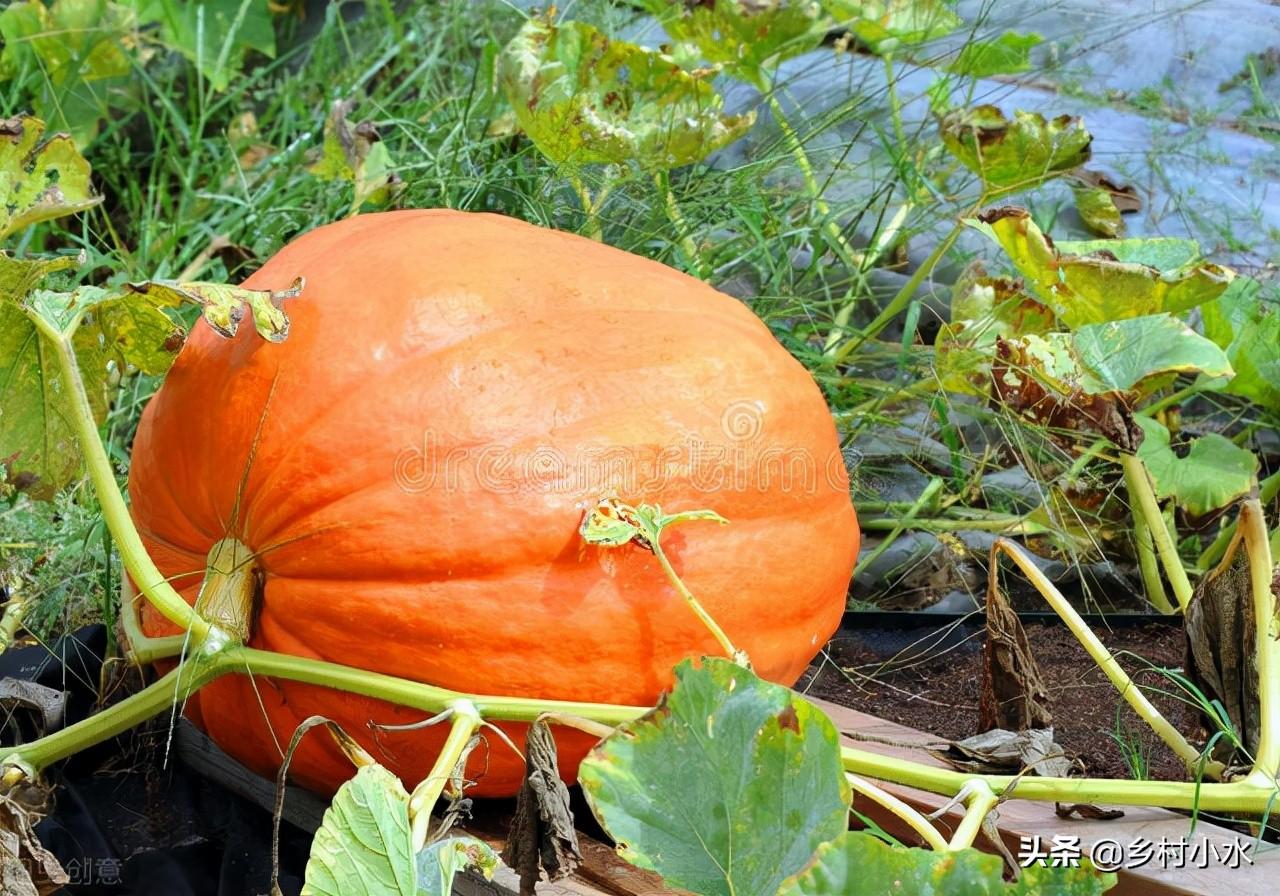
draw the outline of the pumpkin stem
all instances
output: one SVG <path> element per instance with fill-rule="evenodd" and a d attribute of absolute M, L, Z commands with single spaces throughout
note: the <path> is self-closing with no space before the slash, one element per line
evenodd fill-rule
<path fill-rule="evenodd" d="M 252 627 L 257 608 L 261 582 L 261 570 L 254 552 L 240 541 L 229 537 L 215 543 L 208 553 L 205 577 L 194 608 L 200 616 L 232 637 L 236 643 L 247 643 L 252 633 Z"/>

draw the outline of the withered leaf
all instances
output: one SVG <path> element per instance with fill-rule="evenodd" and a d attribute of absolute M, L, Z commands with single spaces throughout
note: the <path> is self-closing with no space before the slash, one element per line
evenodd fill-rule
<path fill-rule="evenodd" d="M 543 719 L 530 726 L 526 740 L 526 778 L 517 796 L 517 805 L 506 847 L 502 855 L 503 861 L 520 875 L 522 896 L 533 896 L 541 871 L 545 871 L 547 879 L 554 881 L 572 873 L 582 859 L 570 806 L 568 789 L 559 775 L 556 746 L 549 725 Z"/>
<path fill-rule="evenodd" d="M 998 564 L 991 563 L 986 604 L 986 637 L 982 652 L 983 662 L 979 709 L 979 724 L 984 729 L 1002 729 L 1022 731 L 1049 727 L 1053 721 L 1048 705 L 1048 693 L 1028 641 L 1027 635 L 1016 613 L 1000 590 Z"/>
<path fill-rule="evenodd" d="M 1120 818 L 1125 815 L 1124 811 L 1116 808 L 1106 809 L 1087 803 L 1077 803 L 1073 804 L 1055 803 L 1055 814 L 1059 817 L 1065 819 L 1073 817 L 1094 820 L 1112 820 Z"/>

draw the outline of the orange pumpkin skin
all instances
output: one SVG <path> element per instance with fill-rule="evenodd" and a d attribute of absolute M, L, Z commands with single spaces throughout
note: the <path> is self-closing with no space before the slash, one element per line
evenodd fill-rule
<path fill-rule="evenodd" d="M 792 684 L 839 623 L 860 538 L 833 421 L 816 384 L 745 305 L 677 271 L 589 240 L 494 215 L 422 209 L 363 216 L 313 230 L 281 250 L 245 285 L 280 289 L 304 275 L 304 294 L 287 302 L 292 332 L 280 346 L 264 343 L 247 323 L 228 341 L 200 322 L 143 417 L 134 443 L 130 487 L 134 518 L 158 567 L 193 602 L 211 545 L 232 535 L 255 551 L 266 578 L 250 644 L 475 693 L 652 706 L 683 658 L 719 653 L 717 644 L 667 582 L 652 554 L 637 546 L 587 547 L 577 533 L 585 508 L 610 492 L 630 503 L 659 503 L 667 511 L 713 508 L 731 523 L 691 522 L 668 528 L 663 543 L 683 579 L 765 678 Z M 274 771 L 297 723 L 315 713 L 335 719 L 412 787 L 427 774 L 446 732 L 372 733 L 368 723 L 401 724 L 423 719 L 422 712 L 314 686 L 231 675 L 205 688 L 189 706 L 192 717 L 229 753 L 266 775 Z M 331 793 L 353 770 L 327 738 L 312 733 L 293 757 L 291 775 L 310 788 Z M 522 761 L 491 735 L 467 767 L 477 795 L 512 795 L 522 777 Z M 558 730 L 563 774 L 571 781 L 592 739 Z M 174 627 L 148 608 L 142 622 L 148 635 L 173 634 Z M 521 744 L 523 727 L 503 726 Z"/>

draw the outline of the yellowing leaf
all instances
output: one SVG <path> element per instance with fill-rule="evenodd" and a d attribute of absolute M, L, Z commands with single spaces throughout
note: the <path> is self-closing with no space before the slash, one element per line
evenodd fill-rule
<path fill-rule="evenodd" d="M 935 341 L 935 368 L 944 389 L 986 396 L 990 391 L 991 364 L 997 339 L 1007 339 L 1028 334 L 1043 334 L 1054 328 L 1054 313 L 1023 291 L 1021 280 L 987 277 L 979 265 L 963 274 L 952 290 L 951 321 L 941 327 Z"/>
<path fill-rule="evenodd" d="M 713 151 L 739 138 L 754 123 L 754 114 L 723 116 L 723 100 L 709 84 L 710 71 L 686 72 L 668 56 L 607 37 L 590 26 L 573 21 L 555 25 L 542 18 L 530 19 L 498 57 L 498 78 L 521 127 L 542 153 L 559 164 L 613 163 L 625 165 L 633 162 L 649 173 L 697 162 Z"/>
<path fill-rule="evenodd" d="M 613 497 L 604 497 L 587 512 L 580 527 L 580 535 L 587 544 L 616 548 L 631 542 L 650 550 L 665 528 L 675 523 L 699 520 L 728 524 L 727 520 L 712 510 L 704 509 L 665 514 L 659 505 L 640 504 L 634 507 Z"/>
<path fill-rule="evenodd" d="M 751 82 L 758 81 L 763 70 L 775 66 L 782 61 L 817 47 L 833 23 L 819 3 L 800 0 L 718 0 L 712 3 L 672 2 L 668 0 L 644 0 L 645 8 L 657 18 L 671 37 L 680 43 L 693 45 L 705 60 Z"/>
<path fill-rule="evenodd" d="M 1047 121 L 1040 113 L 1017 110 L 1009 121 L 997 106 L 982 105 L 969 109 L 950 112 L 941 119 L 940 130 L 945 146 L 962 163 L 981 177 L 987 189 L 987 197 L 1033 187 L 1065 171 L 1076 168 L 1089 160 L 1092 137 L 1078 118 L 1063 115 Z"/>
<path fill-rule="evenodd" d="M 85 261 L 83 253 L 78 256 L 59 256 L 47 258 L 15 258 L 5 252 L 0 252 L 0 294 L 14 301 L 23 301 L 49 274 L 78 267 Z"/>
<path fill-rule="evenodd" d="M 1082 247 L 1106 246 L 1088 255 L 1074 255 L 1059 251 L 1021 208 L 1006 207 L 990 211 L 969 224 L 998 243 L 1038 297 L 1069 327 L 1171 312 L 1181 312 L 1214 299 L 1222 293 L 1235 277 L 1234 272 L 1213 264 L 1191 260 L 1165 271 L 1142 261 L 1122 259 L 1163 257 L 1171 251 L 1183 253 L 1182 241 L 1111 241 L 1078 245 Z"/>
<path fill-rule="evenodd" d="M 84 210 L 101 202 L 100 197 L 94 196 L 90 183 L 90 165 L 77 151 L 69 136 L 58 135 L 40 143 L 45 127 L 41 120 L 27 116 L 0 120 L 0 239 L 31 224 Z"/>
<path fill-rule="evenodd" d="M 286 289 L 277 291 L 248 289 L 243 287 L 212 283 L 176 283 L 164 281 L 152 281 L 126 284 L 127 290 L 145 295 L 160 304 L 175 307 L 184 303 L 201 305 L 204 318 L 215 331 L 228 338 L 235 336 L 246 309 L 250 312 L 259 336 L 271 342 L 281 342 L 288 336 L 289 320 L 279 303 L 299 295 L 304 287 L 304 281 L 300 276 Z"/>

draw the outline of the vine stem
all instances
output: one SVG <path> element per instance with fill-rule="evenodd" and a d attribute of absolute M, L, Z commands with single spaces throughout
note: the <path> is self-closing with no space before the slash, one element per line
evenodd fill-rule
<path fill-rule="evenodd" d="M 469 742 L 483 721 L 475 706 L 468 699 L 458 699 L 449 706 L 452 718 L 450 732 L 428 776 L 411 793 L 408 808 L 414 854 L 420 852 L 426 844 L 432 812 L 439 798 L 465 755 Z"/>
<path fill-rule="evenodd" d="M 934 477 L 926 486 L 918 497 L 897 520 L 887 536 L 865 557 L 858 561 L 853 574 L 855 578 L 881 556 L 911 523 L 941 489 L 944 483 L 940 477 Z"/>
<path fill-rule="evenodd" d="M 1238 528 L 1238 519 L 1221 531 L 1211 544 L 1207 547 L 1197 560 L 1197 568 L 1202 571 L 1206 571 L 1215 565 L 1225 554 L 1227 547 L 1233 540 Z M 1264 505 L 1275 499 L 1280 493 L 1280 472 L 1276 472 L 1266 478 L 1259 483 L 1259 502 Z"/>
<path fill-rule="evenodd" d="M 1191 598 L 1193 590 L 1155 496 L 1146 467 L 1136 455 L 1122 452 L 1120 458 L 1130 496 L 1131 504 L 1141 516 L 1150 533 L 1179 607 L 1185 612 Z"/>
<path fill-rule="evenodd" d="M 952 850 L 964 849 L 973 845 L 985 819 L 998 804 L 999 798 L 984 780 L 976 779 L 966 783 L 956 797 L 957 800 L 967 798 L 966 812 L 946 848 Z"/>
<path fill-rule="evenodd" d="M 194 669 L 183 663 L 133 695 L 81 721 L 31 742 L 14 748 L 2 761 L 7 780 L 9 768 L 19 767 L 28 778 L 33 778 L 50 764 L 117 735 L 169 710 L 176 703 L 181 703 L 202 686 L 233 670 L 227 667 L 219 655 L 211 661 L 190 664 Z"/>
<path fill-rule="evenodd" d="M 1151 528 L 1144 513 L 1136 513 L 1133 519 L 1133 528 L 1140 573 L 1148 600 L 1158 611 L 1167 614 L 1173 614 L 1176 608 L 1171 604 L 1166 594 L 1160 576 Z M 1132 464 L 1126 464 L 1122 467 L 1128 492 L 1131 496 L 1139 493 L 1141 485 L 1133 480 L 1143 472 Z"/>
<path fill-rule="evenodd" d="M 54 350 L 71 410 L 69 417 L 98 497 L 103 517 L 120 554 L 123 565 L 140 590 L 158 611 L 173 623 L 187 630 L 195 642 L 204 642 L 215 629 L 195 612 L 162 575 L 149 556 L 133 523 L 127 505 L 116 481 L 114 471 L 102 443 L 71 342 L 66 333 L 74 333 L 79 323 L 79 316 L 73 319 L 64 332 L 60 332 L 35 312 L 28 311 L 28 317 Z"/>
<path fill-rule="evenodd" d="M 1260 501 L 1253 499 L 1245 502 L 1241 509 L 1236 542 L 1244 545 L 1249 563 L 1255 632 L 1256 672 L 1258 677 L 1259 725 L 1259 739 L 1253 768 L 1248 779 L 1257 784 L 1275 786 L 1280 775 L 1280 622 L 1277 618 L 1276 605 L 1277 597 L 1272 591 L 1275 566 L 1264 515 Z M 1231 561 L 1234 550 L 1229 549 L 1220 569 L 1224 569 Z"/>
<path fill-rule="evenodd" d="M 1000 538 L 992 546 L 989 559 L 989 575 L 997 576 L 1000 553 L 1009 556 L 1065 623 L 1088 653 L 1130 706 L 1182 761 L 1193 777 L 1200 770 L 1216 779 L 1225 770 L 1221 763 L 1203 760 L 1201 755 L 1159 711 L 1136 685 L 1097 636 L 1056 587 L 1022 549 L 1012 542 Z"/>
<path fill-rule="evenodd" d="M 891 812 L 915 831 L 930 848 L 940 851 L 948 850 L 948 842 L 928 819 L 909 804 L 875 784 L 859 776 L 846 773 L 846 777 L 852 789 L 856 793 L 866 797 Z"/>
<path fill-rule="evenodd" d="M 15 765 L 34 772 L 156 716 L 210 682 L 228 674 L 250 674 L 317 685 L 377 699 L 434 714 L 446 711 L 460 701 L 468 701 L 483 718 L 511 722 L 533 722 L 547 712 L 583 718 L 614 727 L 651 711 L 645 707 L 468 694 L 365 670 L 308 658 L 284 655 L 230 643 L 183 664 L 137 693 L 91 717 L 12 750 L 4 764 Z"/>
<path fill-rule="evenodd" d="M 1045 802 L 1080 802 L 1121 804 L 1189 810 L 1198 806 L 1201 811 L 1246 813 L 1260 815 L 1271 805 L 1277 794 L 1277 782 L 1249 779 L 1224 783 L 1149 781 L 1089 778 L 1063 778 L 1007 775 L 978 775 L 901 759 L 854 747 L 842 747 L 842 763 L 848 772 L 941 795 L 957 795 L 969 781 L 981 780 L 1003 797 Z"/>
<path fill-rule="evenodd" d="M 672 189 L 669 172 L 659 171 L 653 174 L 655 186 L 663 196 L 664 206 L 668 219 L 676 231 L 676 241 L 700 279 L 707 280 L 710 275 L 710 270 L 691 234 L 691 230 Z"/>
<path fill-rule="evenodd" d="M 688 606 L 715 638 L 726 655 L 737 663 L 750 669 L 750 664 L 745 653 L 736 648 L 722 628 L 685 585 L 674 569 L 661 546 L 659 538 L 654 538 L 651 543 L 653 552 L 669 580 Z"/>
<path fill-rule="evenodd" d="M 28 608 L 28 603 L 25 597 L 18 594 L 12 594 L 5 605 L 3 615 L 0 619 L 0 654 L 13 645 Z"/>
<path fill-rule="evenodd" d="M 175 635 L 155 638 L 145 635 L 141 627 L 136 604 L 139 596 L 133 588 L 129 576 L 123 576 L 121 581 L 120 610 L 119 615 L 126 639 L 128 656 L 137 665 L 148 665 L 158 660 L 170 658 L 180 655 L 187 645 L 188 638 L 184 635 Z"/>

